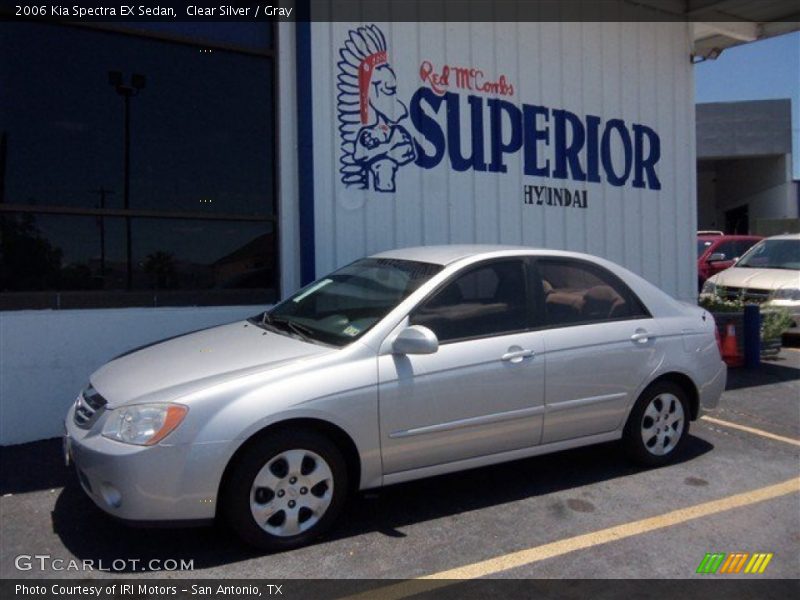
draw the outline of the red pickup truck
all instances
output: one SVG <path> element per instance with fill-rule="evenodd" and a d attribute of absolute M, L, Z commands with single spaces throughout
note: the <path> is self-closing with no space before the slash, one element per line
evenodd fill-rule
<path fill-rule="evenodd" d="M 697 241 L 698 265 L 698 290 L 701 290 L 705 280 L 719 272 L 731 267 L 736 259 L 740 257 L 752 246 L 763 238 L 759 236 L 743 235 L 727 235 L 722 232 L 699 231 Z"/>

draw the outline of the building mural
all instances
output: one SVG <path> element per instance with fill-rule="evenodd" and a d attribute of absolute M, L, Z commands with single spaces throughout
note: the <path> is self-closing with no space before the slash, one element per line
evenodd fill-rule
<path fill-rule="evenodd" d="M 692 300 L 696 290 L 694 229 L 696 205 L 694 115 L 690 28 L 679 22 L 379 22 L 368 17 L 359 22 L 310 23 L 310 80 L 313 174 L 300 168 L 301 180 L 313 191 L 314 265 L 318 275 L 363 256 L 391 248 L 436 244 L 497 243 L 570 250 L 602 256 L 627 267 L 680 299 Z"/>
<path fill-rule="evenodd" d="M 410 134 L 400 123 L 408 117 L 408 108 L 398 97 L 397 78 L 388 60 L 386 42 L 383 32 L 373 24 L 352 30 L 339 53 L 337 94 L 339 129 L 342 138 L 340 168 L 342 182 L 349 186 L 373 189 L 380 192 L 395 192 L 395 175 L 398 168 L 413 161 L 416 155 Z"/>
<path fill-rule="evenodd" d="M 653 190 L 662 189 L 656 168 L 661 155 L 660 136 L 648 125 L 589 114 L 582 116 L 565 109 L 522 103 L 515 98 L 515 85 L 505 73 L 490 77 L 480 66 L 438 64 L 426 59 L 419 66 L 417 88 L 410 98 L 410 108 L 401 100 L 397 74 L 389 62 L 386 37 L 380 28 L 373 24 L 350 30 L 340 49 L 336 93 L 341 148 L 340 165 L 341 180 L 346 186 L 395 193 L 397 169 L 412 162 L 424 169 L 434 169 L 443 163 L 458 172 L 508 173 L 507 156 L 521 153 L 524 175 L 576 182 L 591 182 Z M 529 205 L 539 201 L 587 209 L 586 190 L 561 188 L 540 191 L 534 200 L 535 187 L 528 185 L 521 191 Z M 411 132 L 406 128 L 410 116 Z"/>

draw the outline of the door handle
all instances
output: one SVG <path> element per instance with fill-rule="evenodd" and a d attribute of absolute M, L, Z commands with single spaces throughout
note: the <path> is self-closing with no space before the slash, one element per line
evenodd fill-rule
<path fill-rule="evenodd" d="M 630 338 L 632 342 L 643 344 L 647 342 L 653 336 L 645 330 L 638 329 Z"/>
<path fill-rule="evenodd" d="M 501 360 L 506 361 L 517 363 L 522 361 L 525 358 L 534 356 L 534 351 L 529 349 L 521 349 L 507 352 L 501 356 Z"/>

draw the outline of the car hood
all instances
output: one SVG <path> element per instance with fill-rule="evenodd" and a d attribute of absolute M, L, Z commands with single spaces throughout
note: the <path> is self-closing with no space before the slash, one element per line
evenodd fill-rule
<path fill-rule="evenodd" d="M 711 281 L 717 285 L 728 287 L 734 287 L 775 290 L 785 287 L 797 287 L 800 271 L 795 270 L 777 269 L 745 268 L 732 267 L 712 277 Z"/>
<path fill-rule="evenodd" d="M 176 337 L 121 356 L 104 365 L 91 376 L 91 383 L 112 407 L 134 401 L 164 400 L 173 399 L 223 381 L 252 374 L 293 362 L 333 351 L 330 347 L 304 342 L 295 338 L 267 331 L 251 323 L 237 322 Z"/>

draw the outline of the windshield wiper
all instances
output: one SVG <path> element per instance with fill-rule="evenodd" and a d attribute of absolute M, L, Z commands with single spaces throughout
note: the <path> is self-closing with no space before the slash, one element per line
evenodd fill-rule
<path fill-rule="evenodd" d="M 743 268 L 766 269 L 789 270 L 798 270 L 791 267 L 779 265 L 757 265 L 759 266 L 751 265 L 736 265 L 737 268 Z"/>
<path fill-rule="evenodd" d="M 314 341 L 314 331 L 310 328 L 291 320 L 284 318 L 278 318 L 274 317 L 268 313 L 265 313 L 264 319 L 264 323 L 270 325 L 275 329 L 279 326 L 283 326 L 306 341 Z"/>
<path fill-rule="evenodd" d="M 314 332 L 311 328 L 296 322 L 288 319 L 276 319 L 274 316 L 269 319 L 274 323 L 280 323 L 281 325 L 285 325 L 299 336 L 310 339 L 314 339 Z"/>
<path fill-rule="evenodd" d="M 262 316 L 256 316 L 249 319 L 247 321 L 263 329 L 270 331 L 277 332 L 281 332 L 281 330 L 272 324 L 272 318 L 266 313 Z"/>

